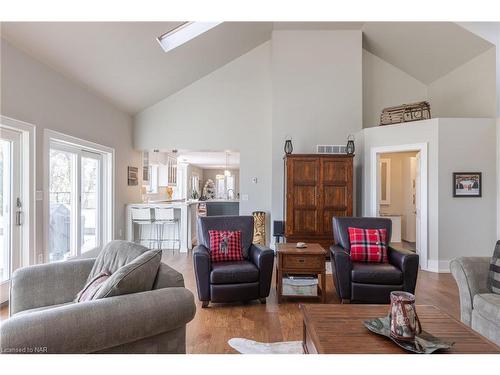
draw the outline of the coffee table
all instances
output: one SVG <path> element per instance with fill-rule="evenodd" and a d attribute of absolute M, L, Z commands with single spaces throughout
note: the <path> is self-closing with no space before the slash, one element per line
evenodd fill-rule
<path fill-rule="evenodd" d="M 306 248 L 297 248 L 295 243 L 278 243 L 277 248 L 276 279 L 276 283 L 278 303 L 281 303 L 283 297 L 306 298 L 319 298 L 322 303 L 326 303 L 326 269 L 325 265 L 327 252 L 321 245 L 314 243 L 308 243 Z M 309 276 L 316 276 L 320 277 L 321 286 L 318 290 L 318 296 L 295 296 L 283 295 L 283 287 L 282 282 L 284 274 L 291 274 Z"/>
<path fill-rule="evenodd" d="M 369 319 L 388 315 L 389 305 L 336 305 L 332 304 L 326 305 L 306 305 L 300 304 L 300 308 L 303 314 L 303 345 L 305 353 L 318 354 L 401 354 L 408 353 L 394 343 L 390 339 L 371 332 L 363 325 L 363 321 Z M 417 305 L 417 312 L 423 329 L 431 334 L 444 340 L 455 343 L 451 349 L 440 352 L 445 353 L 479 354 L 484 353 L 500 353 L 500 347 L 488 340 L 471 329 L 434 306 L 426 305 Z"/>

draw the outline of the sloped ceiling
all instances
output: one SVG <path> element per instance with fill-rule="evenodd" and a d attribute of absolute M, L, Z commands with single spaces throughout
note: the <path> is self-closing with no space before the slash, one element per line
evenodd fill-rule
<path fill-rule="evenodd" d="M 178 22 L 67 22 L 62 23 L 50 22 L 8 22 L 1 25 L 2 36 L 15 46 L 23 50 L 68 77 L 80 82 L 128 113 L 133 114 L 165 98 L 261 44 L 270 38 L 272 23 L 255 22 L 230 22 L 224 23 L 187 43 L 167 53 L 163 51 L 156 39 L 160 35 L 178 26 Z"/>
<path fill-rule="evenodd" d="M 492 47 L 492 44 L 468 31 L 454 23 L 448 22 L 372 22 L 363 24 L 363 45 L 365 49 L 402 70 L 425 84 L 429 84 Z"/>
<path fill-rule="evenodd" d="M 159 46 L 155 38 L 177 26 L 178 22 L 75 22 L 60 23 L 48 22 L 8 22 L 1 25 L 1 37 L 68 77 L 80 83 L 128 113 L 134 114 L 176 92 L 270 39 L 272 30 L 284 30 L 293 29 L 308 30 L 357 29 L 362 30 L 364 48 L 422 82 L 427 84 L 442 76 L 493 46 L 488 42 L 454 23 L 446 22 L 245 22 L 226 22 L 184 45 L 166 53 Z"/>

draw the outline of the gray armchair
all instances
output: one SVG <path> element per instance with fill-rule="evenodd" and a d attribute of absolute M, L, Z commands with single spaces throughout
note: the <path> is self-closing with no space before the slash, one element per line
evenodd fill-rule
<path fill-rule="evenodd" d="M 34 353 L 38 352 L 57 353 L 185 353 L 186 324 L 193 319 L 196 310 L 192 293 L 185 288 L 182 275 L 165 264 L 161 263 L 153 286 L 153 290 L 78 303 L 72 302 L 77 294 L 84 286 L 95 261 L 95 257 L 27 267 L 18 270 L 12 275 L 10 297 L 10 318 L 1 324 L 1 353 Z"/>
<path fill-rule="evenodd" d="M 491 293 L 488 286 L 488 277 L 491 257 L 461 257 L 451 261 L 450 266 L 451 271 L 457 283 L 459 289 L 461 321 L 482 335 L 499 345 L 500 345 L 500 295 Z"/>
<path fill-rule="evenodd" d="M 254 223 L 253 216 L 215 216 L 211 217 L 200 217 L 198 221 L 198 237 L 199 245 L 193 250 L 193 259 L 199 299 L 202 303 L 202 307 L 207 307 L 210 301 L 218 303 L 223 302 L 246 301 L 258 299 L 264 304 L 270 292 L 274 260 L 274 251 L 264 246 L 252 244 Z M 209 252 L 210 242 L 208 231 L 212 229 L 217 230 L 241 230 L 244 260 L 227 262 L 212 263 Z"/>

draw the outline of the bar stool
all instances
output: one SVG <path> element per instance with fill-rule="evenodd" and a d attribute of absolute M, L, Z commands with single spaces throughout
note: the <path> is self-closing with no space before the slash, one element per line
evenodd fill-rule
<path fill-rule="evenodd" d="M 180 222 L 178 218 L 175 218 L 175 210 L 172 208 L 165 208 L 155 207 L 154 210 L 154 221 L 156 229 L 156 234 L 158 249 L 161 250 L 163 242 L 173 242 L 175 245 L 176 241 L 178 245 L 178 250 L 180 250 Z M 174 234 L 173 238 L 164 238 L 164 234 L 165 226 L 174 226 Z M 176 249 L 173 246 L 172 249 Z"/>
<path fill-rule="evenodd" d="M 146 225 L 152 226 L 154 223 L 154 217 L 151 208 L 147 207 L 133 207 L 131 210 L 132 223 L 134 228 L 134 242 L 140 244 L 144 241 L 149 241 L 149 248 L 151 248 L 155 240 L 151 238 L 151 226 L 149 229 L 149 238 L 143 238 L 144 229 Z M 136 225 L 138 229 L 138 238 L 135 237 L 135 229 Z"/>

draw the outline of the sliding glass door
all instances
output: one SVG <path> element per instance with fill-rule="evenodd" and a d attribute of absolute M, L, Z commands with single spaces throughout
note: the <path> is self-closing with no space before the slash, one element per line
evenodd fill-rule
<path fill-rule="evenodd" d="M 78 255 L 102 244 L 103 223 L 101 219 L 102 215 L 102 196 L 103 192 L 102 175 L 102 155 L 72 145 L 56 142 L 51 142 L 49 160 L 49 214 L 48 237 L 48 253 L 50 262 L 65 260 L 70 257 Z"/>
<path fill-rule="evenodd" d="M 18 207 L 21 203 L 21 133 L 9 129 L 1 128 L 0 131 L 0 246 L 1 250 L 0 259 L 0 284 L 8 282 L 11 274 L 19 265 L 20 260 L 21 242 L 21 211 Z"/>

